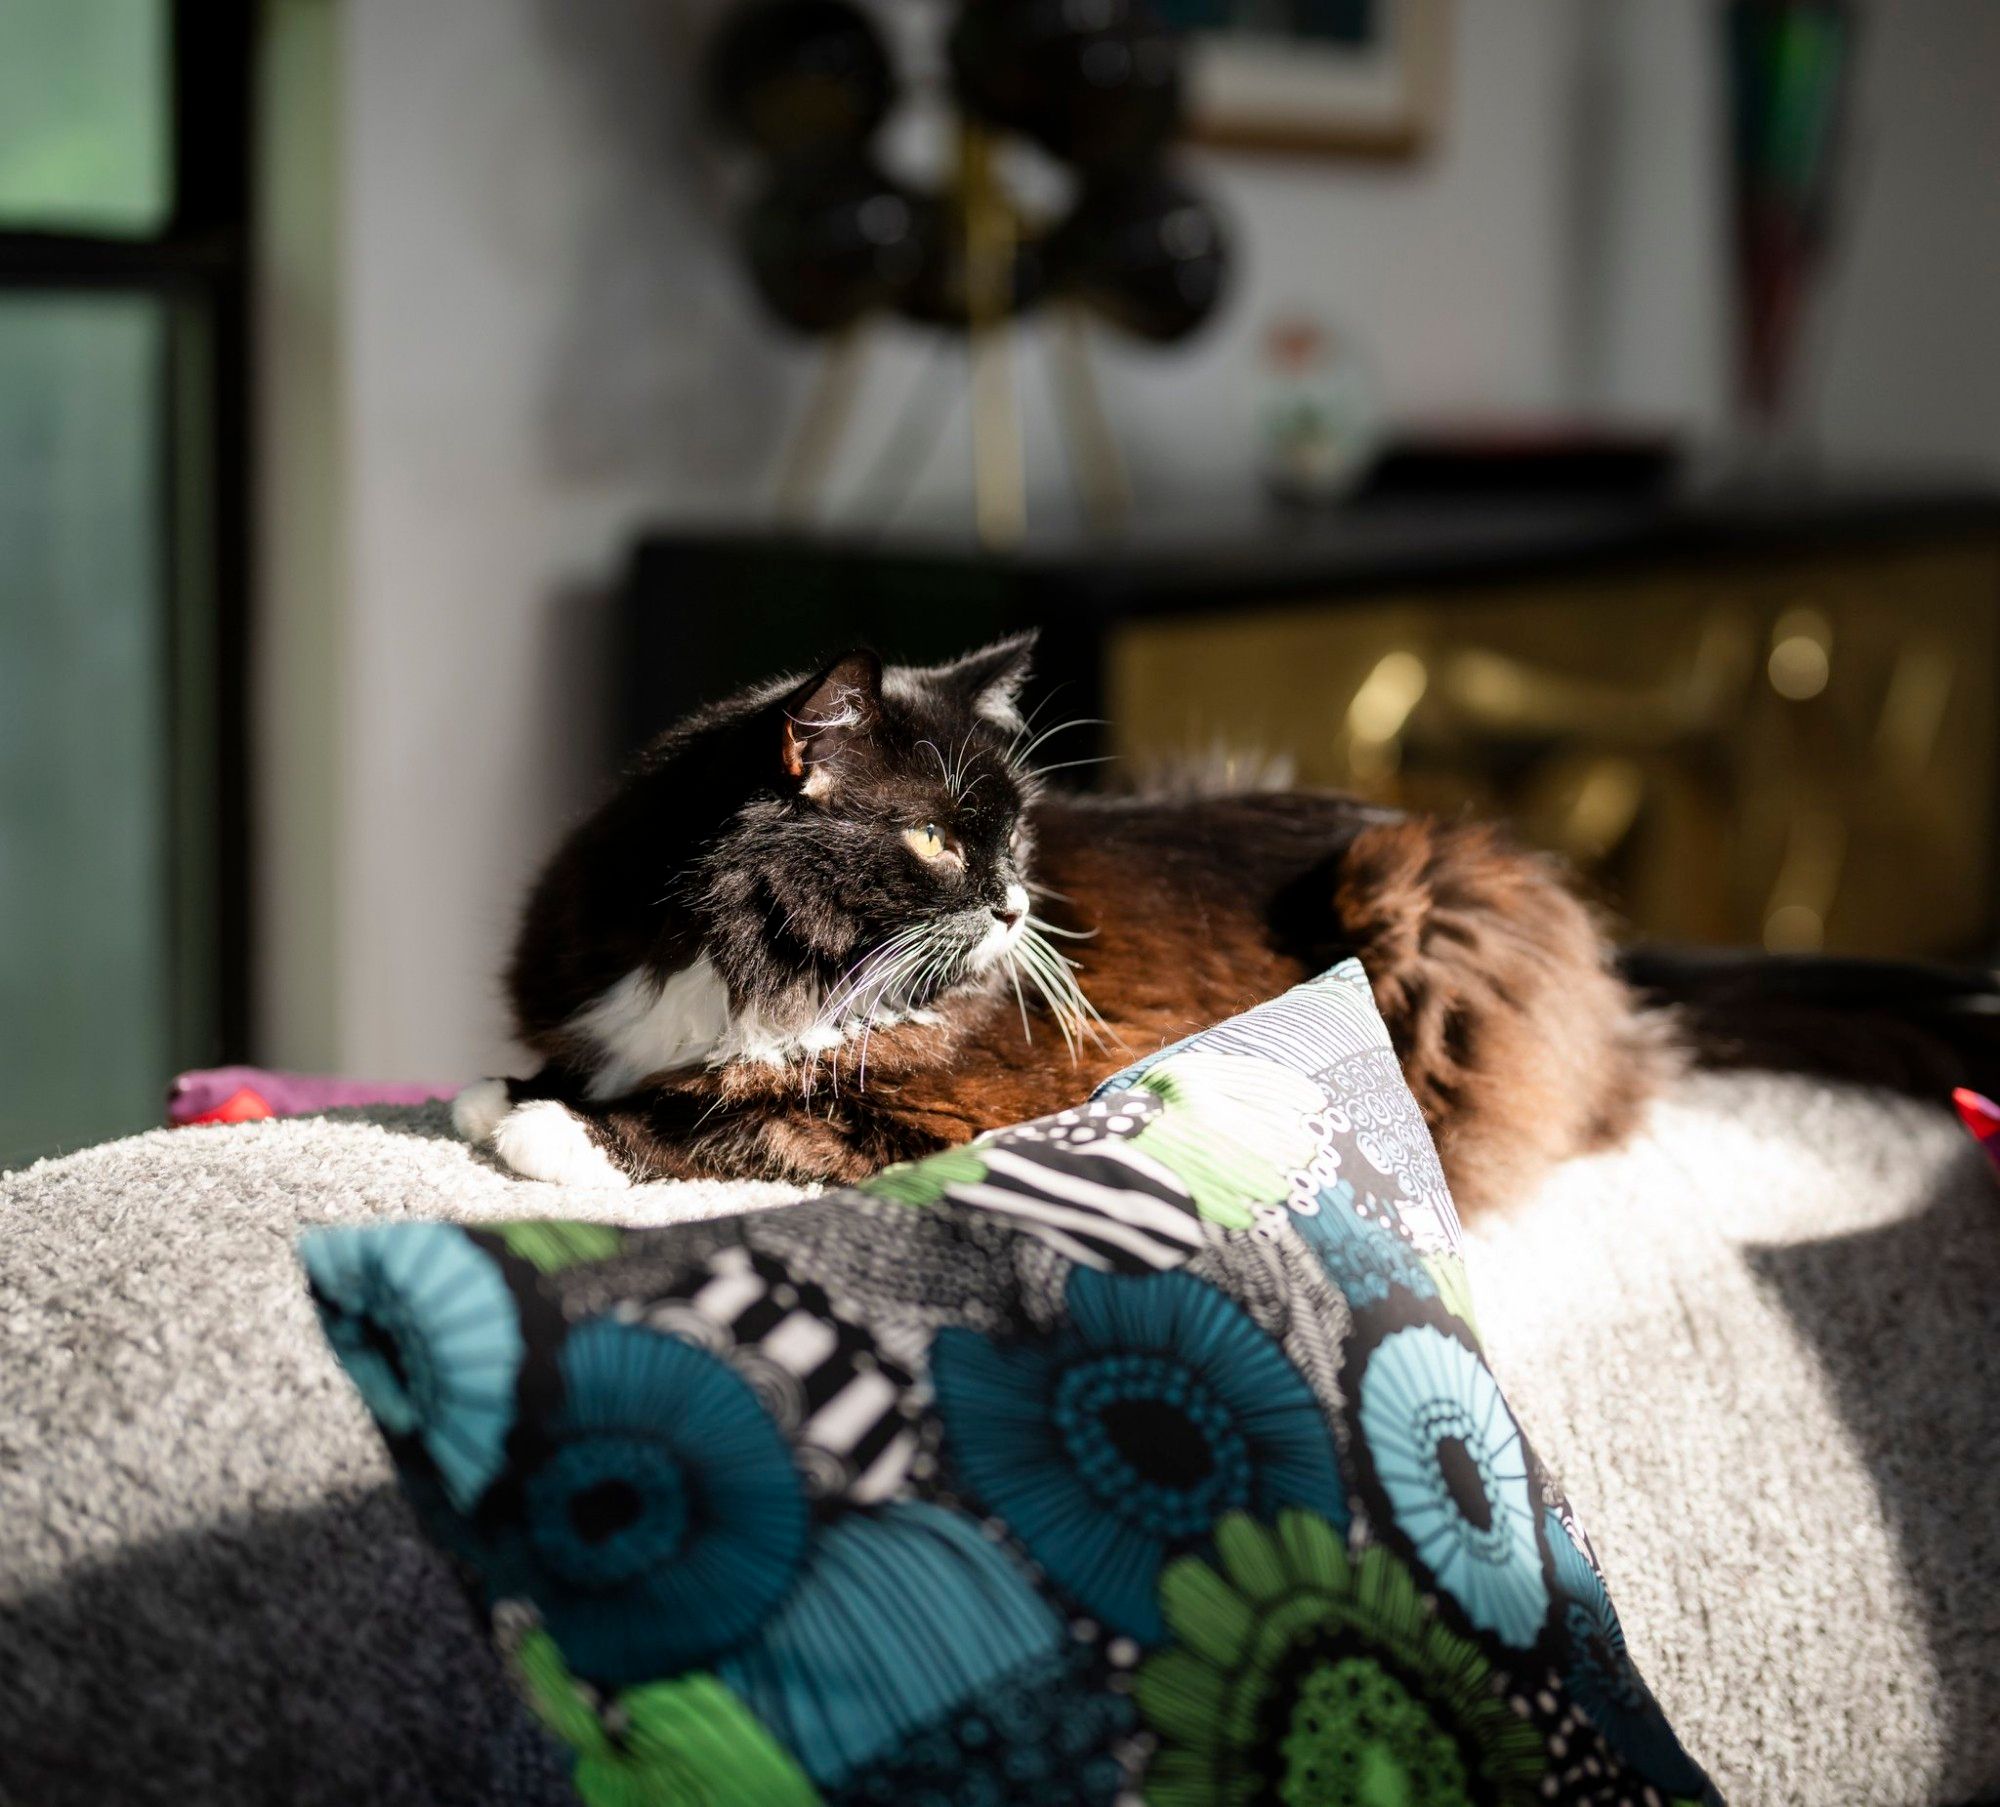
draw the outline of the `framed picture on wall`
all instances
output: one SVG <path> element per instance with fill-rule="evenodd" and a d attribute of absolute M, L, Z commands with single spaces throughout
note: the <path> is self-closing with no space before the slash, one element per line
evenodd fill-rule
<path fill-rule="evenodd" d="M 1165 16 L 1188 35 L 1188 115 L 1194 137 L 1213 144 L 1267 150 L 1387 157 L 1414 157 L 1433 140 L 1443 120 L 1451 0 L 1157 0 Z"/>

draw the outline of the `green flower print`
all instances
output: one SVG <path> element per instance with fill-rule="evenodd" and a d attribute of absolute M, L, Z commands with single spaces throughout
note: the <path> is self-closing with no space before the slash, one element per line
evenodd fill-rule
<path fill-rule="evenodd" d="M 1537 1733 L 1496 1696 L 1494 1672 L 1476 1645 L 1438 1623 L 1406 1569 L 1381 1547 L 1351 1558 L 1338 1532 L 1313 1513 L 1290 1509 L 1269 1528 L 1242 1514 L 1229 1514 L 1216 1529 L 1219 1568 L 1191 1556 L 1171 1565 L 1162 1576 L 1159 1599 L 1175 1643 L 1142 1664 L 1136 1682 L 1137 1705 L 1163 1740 L 1142 1789 L 1149 1807 L 1241 1807 L 1269 1801 L 1291 1807 L 1462 1807 L 1476 1801 L 1523 1807 L 1536 1800 L 1545 1757 Z"/>
<path fill-rule="evenodd" d="M 1324 1093 L 1305 1075 L 1266 1060 L 1192 1049 L 1172 1055 L 1144 1071 L 1134 1085 L 1161 1098 L 1167 1109 L 1133 1139 L 1133 1146 L 1155 1157 L 1187 1184 L 1202 1218 L 1227 1228 L 1248 1228 L 1255 1220 L 1253 1207 L 1284 1202 L 1293 1175 L 1311 1160 L 1317 1143 L 1307 1121 L 1325 1105 Z"/>
<path fill-rule="evenodd" d="M 522 1635 L 509 1658 L 538 1717 L 577 1755 L 572 1785 L 586 1807 L 815 1807 L 821 1798 L 805 1776 L 736 1695 L 714 1675 L 699 1671 L 600 1697 L 571 1676 L 552 1638 L 539 1628 Z"/>
<path fill-rule="evenodd" d="M 521 1221 L 493 1226 L 493 1233 L 510 1252 L 543 1273 L 554 1273 L 568 1267 L 610 1259 L 618 1254 L 623 1243 L 620 1231 L 612 1226 L 588 1223 L 552 1221 Z"/>
<path fill-rule="evenodd" d="M 935 1204 L 952 1184 L 975 1183 L 986 1177 L 986 1165 L 973 1146 L 945 1150 L 921 1161 L 896 1164 L 867 1179 L 857 1189 L 865 1193 L 915 1207 Z"/>

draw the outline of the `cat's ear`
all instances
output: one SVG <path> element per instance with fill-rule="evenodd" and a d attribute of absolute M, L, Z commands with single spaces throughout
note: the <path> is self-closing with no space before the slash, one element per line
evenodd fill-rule
<path fill-rule="evenodd" d="M 1030 661 L 1039 633 L 1031 628 L 981 649 L 935 671 L 935 681 L 942 687 L 953 689 L 979 714 L 1009 729 L 1020 727 L 1018 697 L 1029 673 Z"/>
<path fill-rule="evenodd" d="M 873 651 L 857 650 L 843 655 L 792 693 L 781 705 L 780 757 L 783 770 L 808 796 L 822 795 L 831 785 L 834 764 L 843 748 L 874 731 L 881 718 L 882 662 Z"/>

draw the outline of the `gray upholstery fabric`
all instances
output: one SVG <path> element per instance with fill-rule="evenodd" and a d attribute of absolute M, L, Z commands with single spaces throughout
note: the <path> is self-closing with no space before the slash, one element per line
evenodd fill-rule
<path fill-rule="evenodd" d="M 157 1132 L 39 1165 L 0 1182 L 0 1803 L 21 1807 L 115 1804 L 465 1803 L 465 1807 L 573 1801 L 554 1755 L 513 1699 L 448 1571 L 419 1538 L 370 1419 L 324 1347 L 291 1246 L 303 1224 L 373 1218 L 687 1215 L 790 1198 L 772 1186 L 658 1188 L 583 1196 L 505 1176 L 452 1139 L 442 1106 L 418 1111 Z"/>
<path fill-rule="evenodd" d="M 1964 1803 L 2000 1795 L 2000 1187 L 1986 1158 L 1943 1110 L 1794 1080 L 1705 1077 L 1655 1112 L 1646 1136 L 1615 1155 L 1571 1165 L 1512 1223 L 1483 1227 L 1473 1259 L 1474 1292 L 1493 1365 L 1530 1437 L 1552 1458 L 1596 1546 L 1639 1665 L 1689 1749 L 1736 1803 Z"/>
<path fill-rule="evenodd" d="M 1981 1157 L 1942 1113 L 1789 1080 L 1690 1081 L 1629 1149 L 1570 1169 L 1511 1221 L 1483 1231 L 1473 1255 L 1478 1304 L 1495 1363 L 1531 1436 L 1563 1475 L 1603 1559 L 1638 1658 L 1690 1749 L 1738 1803 L 1955 1803 L 2000 1788 L 2000 1492 L 1991 1455 L 2000 1426 L 2000 1194 Z M 50 1162 L 0 1181 L 0 1802 L 552 1802 L 568 1798 L 551 1757 L 511 1699 L 441 1564 L 419 1543 L 363 1411 L 322 1346 L 290 1249 L 301 1224 L 375 1217 L 578 1216 L 655 1222 L 780 1201 L 778 1187 L 678 1186 L 578 1193 L 506 1178 L 455 1143 L 434 1109 L 153 1134 Z"/>

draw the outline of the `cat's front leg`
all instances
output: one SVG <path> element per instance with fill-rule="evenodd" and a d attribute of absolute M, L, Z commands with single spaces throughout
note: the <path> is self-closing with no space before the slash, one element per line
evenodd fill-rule
<path fill-rule="evenodd" d="M 881 1162 L 870 1163 L 855 1147 L 851 1111 L 831 1122 L 774 1100 L 726 1101 L 699 1087 L 658 1084 L 610 1101 L 594 1101 L 557 1068 L 545 1068 L 532 1079 L 484 1080 L 460 1093 L 451 1110 L 459 1134 L 520 1178 L 561 1185 L 616 1187 L 667 1179 L 754 1178 L 805 1182 L 859 1179 Z"/>
<path fill-rule="evenodd" d="M 476 1147 L 487 1146 L 502 1121 L 513 1108 L 512 1081 L 504 1078 L 490 1077 L 471 1083 L 453 1097 L 450 1114 L 454 1130 L 461 1139 Z"/>
<path fill-rule="evenodd" d="M 464 1140 L 493 1154 L 500 1163 L 519 1177 L 557 1184 L 624 1188 L 636 1178 L 648 1178 L 619 1137 L 586 1106 L 572 1106 L 547 1080 L 546 1071 L 532 1080 L 484 1079 L 462 1090 L 454 1100 L 451 1112 L 454 1127 Z"/>
<path fill-rule="evenodd" d="M 946 1144 L 932 1126 L 870 1102 L 845 1097 L 836 1104 L 810 1107 L 788 1096 L 722 1100 L 706 1089 L 660 1085 L 601 1105 L 586 1101 L 545 1074 L 529 1081 L 488 1080 L 466 1089 L 453 1104 L 453 1122 L 465 1139 L 488 1150 L 517 1176 L 559 1184 L 618 1186 L 668 1179 L 714 1178 L 852 1184 L 897 1161 L 919 1158 Z"/>
<path fill-rule="evenodd" d="M 944 1144 L 921 1126 L 905 1122 L 891 1107 L 851 1096 L 808 1104 L 787 1088 L 762 1095 L 721 1097 L 702 1087 L 663 1086 L 624 1098 L 588 1118 L 590 1128 L 624 1169 L 639 1178 L 705 1178 L 844 1185 L 859 1182 L 888 1165 L 932 1153 Z"/>

